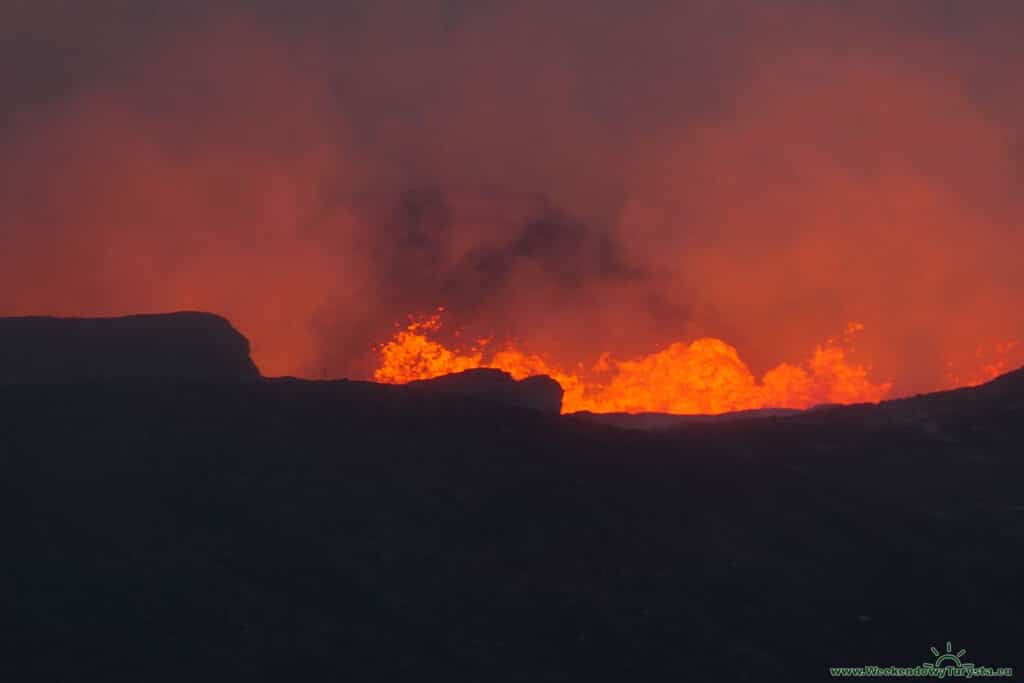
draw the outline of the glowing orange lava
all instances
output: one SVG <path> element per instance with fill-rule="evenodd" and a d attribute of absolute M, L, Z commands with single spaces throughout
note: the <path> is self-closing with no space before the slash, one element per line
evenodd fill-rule
<path fill-rule="evenodd" d="M 955 362 L 950 361 L 947 365 L 947 388 L 978 386 L 1014 369 L 1017 365 L 1015 357 L 1020 355 L 1021 345 L 1017 339 L 988 345 L 978 346 L 975 351 L 971 371 L 962 371 Z"/>
<path fill-rule="evenodd" d="M 823 403 L 878 402 L 888 395 L 892 383 L 871 381 L 866 367 L 847 360 L 851 337 L 864 327 L 858 323 L 850 323 L 841 338 L 827 340 L 801 365 L 782 363 L 757 380 L 739 356 L 736 349 L 720 339 L 704 338 L 689 343 L 677 342 L 660 351 L 634 360 L 618 361 L 605 354 L 589 369 L 581 368 L 574 372 L 555 366 L 536 354 L 523 352 L 512 345 L 487 355 L 488 339 L 477 340 L 468 350 L 450 349 L 428 336 L 440 328 L 441 309 L 434 315 L 413 321 L 379 349 L 380 365 L 373 376 L 378 382 L 397 383 L 429 378 L 477 367 L 499 368 L 518 379 L 543 373 L 554 378 L 564 388 L 563 412 L 659 412 L 683 414 L 711 414 L 759 408 L 804 408 Z"/>

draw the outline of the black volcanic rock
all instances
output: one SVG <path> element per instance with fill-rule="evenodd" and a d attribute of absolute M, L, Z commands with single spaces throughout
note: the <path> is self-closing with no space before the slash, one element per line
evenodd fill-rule
<path fill-rule="evenodd" d="M 0 384 L 56 384 L 133 379 L 257 379 L 260 373 L 249 356 L 249 341 L 221 317 L 209 313 L 180 312 L 155 315 L 137 315 L 114 318 L 76 318 L 30 317 L 0 318 Z"/>
<path fill-rule="evenodd" d="M 0 681 L 350 680 L 521 683 L 528 681 L 829 681 L 829 666 L 911 665 L 930 660 L 928 647 L 951 640 L 981 666 L 1018 666 L 1024 604 L 1019 578 L 1024 575 L 1024 375 L 1015 372 L 987 385 L 873 405 L 833 406 L 786 416 L 688 421 L 666 430 L 621 429 L 583 416 L 514 408 L 495 397 L 534 401 L 556 395 L 548 378 L 517 382 L 497 371 L 476 371 L 403 386 L 347 381 L 290 380 L 69 383 L 61 386 L 0 384 L 0 533 L 5 554 L 0 594 Z"/>
<path fill-rule="evenodd" d="M 546 376 L 535 376 L 516 381 L 507 372 L 489 368 L 479 368 L 427 380 L 416 381 L 405 385 L 410 391 L 446 396 L 481 399 L 512 406 L 527 408 L 541 412 L 560 414 L 563 393 L 563 389 L 556 381 Z"/>
<path fill-rule="evenodd" d="M 1018 369 L 1002 375 L 985 384 L 979 386 L 975 389 L 976 393 L 986 398 L 998 398 L 1019 395 L 1024 389 L 1024 368 L 1018 368 Z"/>

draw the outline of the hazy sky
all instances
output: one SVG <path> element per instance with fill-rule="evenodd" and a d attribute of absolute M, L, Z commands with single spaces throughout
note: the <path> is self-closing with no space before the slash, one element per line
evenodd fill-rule
<path fill-rule="evenodd" d="M 609 349 L 622 357 L 647 352 L 674 340 L 712 334 L 734 343 L 756 371 L 801 357 L 852 319 L 866 324 L 858 352 L 904 392 L 937 386 L 947 363 L 1021 334 L 1023 124 L 1021 2 L 622 2 L 573 0 L 560 2 L 120 1 L 5 1 L 0 12 L 0 314 L 110 314 L 192 307 L 222 312 L 252 339 L 257 361 L 269 372 L 366 374 L 369 349 L 409 314 L 447 306 L 454 323 L 475 334 L 515 337 L 573 363 Z"/>

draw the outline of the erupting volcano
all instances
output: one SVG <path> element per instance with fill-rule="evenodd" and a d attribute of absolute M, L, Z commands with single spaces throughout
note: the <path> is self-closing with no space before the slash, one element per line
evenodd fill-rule
<path fill-rule="evenodd" d="M 817 346 L 803 364 L 782 363 L 757 380 L 733 346 L 718 338 L 700 338 L 689 343 L 676 342 L 663 349 L 633 360 L 618 360 L 605 353 L 589 368 L 580 363 L 570 370 L 547 361 L 543 354 L 526 352 L 510 342 L 497 351 L 489 352 L 490 339 L 479 339 L 467 349 L 450 349 L 429 336 L 440 328 L 442 309 L 433 315 L 416 318 L 380 348 L 380 366 L 373 375 L 379 382 L 402 383 L 480 367 L 500 368 L 518 379 L 541 374 L 555 378 L 564 389 L 563 412 L 660 412 L 682 414 L 713 414 L 763 408 L 805 408 L 824 403 L 878 402 L 888 396 L 892 382 L 871 380 L 868 367 L 851 362 L 847 356 L 852 347 L 852 337 L 864 328 L 860 323 L 850 322 L 841 337 L 829 339 Z"/>
<path fill-rule="evenodd" d="M 54 59 L 49 46 L 69 44 L 70 35 L 5 43 L 11 77 L 0 117 L 0 315 L 110 316 L 200 309 L 224 316 L 251 341 L 253 360 L 264 375 L 402 382 L 481 365 L 556 378 L 566 391 L 565 410 L 697 413 L 874 401 L 984 382 L 1024 363 L 1021 268 L 1024 102 L 1016 85 L 1020 40 L 996 15 L 954 25 L 965 41 L 953 41 L 935 24 L 878 7 L 892 25 L 856 2 L 751 12 L 746 3 L 683 3 L 639 13 L 630 4 L 507 4 L 427 2 L 393 12 L 371 3 L 357 19 L 338 8 L 308 23 L 282 23 L 278 14 L 149 26 L 150 11 L 116 26 L 140 37 L 74 46 L 75 63 Z M 32 37 L 66 16 L 9 2 L 16 9 L 0 17 L 12 36 Z M 395 333 L 393 323 L 446 306 L 444 332 L 429 314 Z"/>
<path fill-rule="evenodd" d="M 342 680 L 519 683 L 523 681 L 817 681 L 914 666 L 897 675 L 1010 673 L 1021 661 L 1024 559 L 1024 104 L 1024 2 L 678 0 L 673 2 L 565 0 L 0 0 L 0 494 L 5 554 L 0 681 Z"/>

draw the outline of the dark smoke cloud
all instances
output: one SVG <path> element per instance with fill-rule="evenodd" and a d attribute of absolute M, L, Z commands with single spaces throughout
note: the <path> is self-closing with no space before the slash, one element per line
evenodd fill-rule
<path fill-rule="evenodd" d="M 726 338 L 760 371 L 783 360 L 797 360 L 852 319 L 867 323 L 859 352 L 902 391 L 924 390 L 940 383 L 945 362 L 982 344 L 1021 336 L 1020 274 L 1024 99 L 1016 86 L 1024 51 L 1015 33 L 1024 15 L 1017 2 L 650 2 L 391 2 L 39 0 L 6 2 L 0 9 L 0 207 L 0 313 L 106 314 L 198 307 L 225 313 L 252 338 L 257 360 L 270 373 L 366 375 L 372 346 L 408 315 L 444 306 L 465 335 L 515 338 L 573 364 L 606 350 L 627 356 L 702 334 Z"/>
<path fill-rule="evenodd" d="M 610 235 L 575 218 L 540 196 L 508 193 L 494 188 L 454 188 L 425 187 L 358 201 L 361 223 L 370 229 L 363 291 L 374 306 L 359 316 L 346 309 L 321 332 L 328 345 L 324 351 L 329 368 L 361 361 L 363 373 L 372 369 L 374 345 L 389 335 L 395 322 L 405 321 L 410 312 L 430 312 L 443 304 L 448 318 L 458 321 L 462 333 L 484 338 L 500 331 L 507 339 L 530 340 L 545 326 L 558 331 L 559 335 L 572 337 L 569 326 L 580 323 L 579 311 L 604 308 L 603 290 L 633 290 L 641 316 L 647 303 L 642 296 L 654 286 L 654 276 L 626 260 L 624 247 Z M 581 344 L 587 353 L 599 353 L 601 349 Z M 523 297 L 536 297 L 534 304 L 524 304 Z M 556 337 L 546 343 L 562 344 Z"/>

